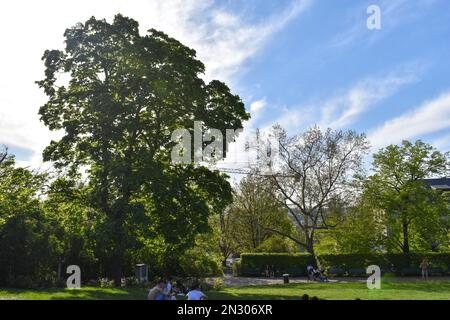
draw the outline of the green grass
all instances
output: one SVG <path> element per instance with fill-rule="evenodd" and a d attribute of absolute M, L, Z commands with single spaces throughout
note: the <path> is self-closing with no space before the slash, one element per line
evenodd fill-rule
<path fill-rule="evenodd" d="M 365 300 L 425 300 L 429 299 L 438 300 L 450 300 L 450 281 L 408 282 L 391 282 L 383 281 L 381 290 L 368 290 L 365 283 L 313 283 L 301 284 L 254 286 L 228 288 L 218 292 L 207 292 L 208 296 L 211 300 L 220 299 L 228 299 L 232 300 L 239 299 L 263 300 L 272 299 L 299 299 L 305 293 L 311 296 L 316 296 L 323 299 L 352 300 L 357 298 Z M 146 296 L 146 290 L 141 288 L 125 288 L 124 289 L 85 287 L 79 290 L 57 289 L 20 290 L 16 289 L 0 289 L 0 299 L 39 300 L 82 299 L 131 300 L 143 300 Z"/>
<path fill-rule="evenodd" d="M 141 300 L 146 298 L 146 293 L 147 291 L 141 288 L 109 288 L 87 287 L 83 287 L 80 289 L 63 289 L 59 288 L 26 290 L 24 289 L 4 289 L 0 288 L 0 300 L 4 299 L 11 300 L 100 300 Z"/>
<path fill-rule="evenodd" d="M 304 294 L 311 296 L 316 296 L 322 299 L 339 300 L 353 300 L 358 298 L 364 300 L 450 300 L 450 281 L 439 281 L 421 282 L 383 282 L 380 290 L 369 290 L 365 283 L 354 282 L 350 283 L 316 283 L 262 286 L 258 286 L 235 288 L 227 288 L 219 292 L 209 292 L 210 299 L 248 299 L 253 300 L 276 299 L 298 299 Z"/>

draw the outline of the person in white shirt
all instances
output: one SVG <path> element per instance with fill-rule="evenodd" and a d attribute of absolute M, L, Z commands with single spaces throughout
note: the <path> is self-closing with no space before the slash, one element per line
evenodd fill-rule
<path fill-rule="evenodd" d="M 207 297 L 204 293 L 200 291 L 199 284 L 194 284 L 194 285 L 191 290 L 187 294 L 187 300 L 206 300 L 207 298 Z"/>

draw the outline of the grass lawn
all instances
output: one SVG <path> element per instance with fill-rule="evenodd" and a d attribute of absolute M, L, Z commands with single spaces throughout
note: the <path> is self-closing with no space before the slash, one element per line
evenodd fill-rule
<path fill-rule="evenodd" d="M 218 292 L 207 292 L 208 296 L 211 300 L 220 299 L 249 299 L 256 300 L 279 299 L 299 299 L 305 293 L 311 296 L 316 296 L 323 299 L 331 299 L 342 300 L 359 298 L 372 300 L 391 299 L 397 300 L 406 299 L 415 299 L 424 300 L 429 299 L 438 300 L 450 300 L 450 281 L 408 282 L 388 282 L 384 281 L 380 290 L 367 290 L 365 283 L 321 283 L 255 286 L 227 288 Z M 126 288 L 122 289 L 85 287 L 79 290 L 55 289 L 24 290 L 14 289 L 0 289 L 0 299 L 41 300 L 76 299 L 139 300 L 146 299 L 146 290 L 138 288 Z"/>
<path fill-rule="evenodd" d="M 316 296 L 322 299 L 339 300 L 353 300 L 358 298 L 364 300 L 450 300 L 450 281 L 437 281 L 421 282 L 382 282 L 382 286 L 380 290 L 368 290 L 366 284 L 358 282 L 344 283 L 313 283 L 282 285 L 262 286 L 231 288 L 227 288 L 219 292 L 209 292 L 210 299 L 255 299 L 259 300 L 268 299 L 298 299 L 304 294 L 311 296 Z"/>
<path fill-rule="evenodd" d="M 109 288 L 87 287 L 83 287 L 78 290 L 64 289 L 58 288 L 25 290 L 27 289 L 4 289 L 0 288 L 0 300 L 75 300 L 135 300 L 142 300 L 146 298 L 146 293 L 147 291 L 141 288 Z"/>

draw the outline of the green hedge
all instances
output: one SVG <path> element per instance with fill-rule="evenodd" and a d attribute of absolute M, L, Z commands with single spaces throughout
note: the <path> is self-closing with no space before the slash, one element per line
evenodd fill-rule
<path fill-rule="evenodd" d="M 430 272 L 435 275 L 450 274 L 450 253 L 411 253 L 409 254 L 330 254 L 319 256 L 319 261 L 326 269 L 330 275 L 343 276 L 359 276 L 364 275 L 364 270 L 370 265 L 379 265 L 383 273 L 393 273 L 397 275 L 417 275 L 418 267 L 423 259 L 427 258 L 431 265 Z M 306 276 L 306 266 L 314 261 L 311 255 L 307 254 L 260 253 L 251 254 L 242 254 L 240 264 L 233 270 L 235 275 L 255 277 L 256 276 L 264 276 L 267 265 L 273 265 L 277 275 L 288 273 L 292 276 Z"/>
<path fill-rule="evenodd" d="M 298 254 L 268 253 L 257 253 L 255 254 L 242 254 L 238 274 L 244 276 L 261 276 L 265 274 L 266 266 L 269 265 L 273 265 L 277 274 L 288 273 L 294 276 L 302 276 L 306 275 L 306 266 L 313 261 L 309 254 Z"/>

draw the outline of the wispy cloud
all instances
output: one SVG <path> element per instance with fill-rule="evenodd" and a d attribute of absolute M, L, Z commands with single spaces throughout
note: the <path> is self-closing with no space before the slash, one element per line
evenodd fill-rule
<path fill-rule="evenodd" d="M 338 128 L 344 127 L 354 122 L 362 114 L 373 106 L 396 93 L 402 86 L 418 81 L 418 71 L 415 67 L 395 71 L 376 77 L 369 77 L 359 82 L 353 87 L 345 93 L 326 102 L 322 108 L 322 116 L 321 125 L 325 127 Z"/>
<path fill-rule="evenodd" d="M 421 73 L 424 66 L 418 63 L 408 63 L 389 72 L 370 76 L 359 81 L 354 85 L 347 89 L 341 90 L 337 93 L 309 105 L 292 108 L 284 108 L 281 115 L 273 121 L 278 123 L 290 131 L 297 131 L 306 126 L 317 124 L 323 127 L 329 127 L 337 129 L 349 126 L 360 118 L 363 114 L 382 101 L 392 96 L 396 93 L 404 86 L 418 81 Z"/>
<path fill-rule="evenodd" d="M 28 1 L 0 2 L 0 12 L 5 13 L 0 22 L 0 30 L 7 30 L 11 25 L 15 25 L 15 32 L 2 33 L 3 43 L 9 44 L 0 53 L 0 68 L 3 76 L 0 80 L 0 143 L 31 150 L 34 156 L 26 162 L 35 165 L 41 164 L 41 152 L 51 139 L 51 133 L 39 122 L 37 111 L 46 99 L 34 82 L 42 78 L 44 73 L 43 65 L 40 59 L 45 49 L 62 48 L 64 29 L 80 21 L 84 21 L 93 15 L 111 20 L 115 14 L 121 13 L 139 21 L 142 33 L 151 28 L 159 29 L 196 50 L 199 58 L 205 63 L 207 69 L 206 80 L 217 79 L 233 84 L 249 59 L 261 50 L 267 41 L 312 4 L 314 0 L 294 0 L 285 8 L 267 17 L 261 17 L 257 20 L 230 11 L 224 2 L 212 0 L 150 0 L 135 2 L 116 0 L 81 0 L 69 9 L 56 0 Z M 19 16 L 21 23 L 16 23 Z"/>
<path fill-rule="evenodd" d="M 369 134 L 369 140 L 374 148 L 380 148 L 390 144 L 398 143 L 405 139 L 413 139 L 423 135 L 434 133 L 443 130 L 450 130 L 450 91 L 432 100 L 425 103 L 409 112 L 387 121 L 381 126 L 372 130 Z"/>
<path fill-rule="evenodd" d="M 199 57 L 207 66 L 206 79 L 218 78 L 225 81 L 233 81 L 236 74 L 243 70 L 241 65 L 261 49 L 268 39 L 301 13 L 306 10 L 313 4 L 313 0 L 293 0 L 286 8 L 274 13 L 255 22 L 249 22 L 249 17 L 242 14 L 229 11 L 224 6 L 220 6 L 221 1 L 205 0 L 168 0 L 164 1 L 149 1 L 151 9 L 148 13 L 153 26 L 166 32 L 188 45 L 196 49 Z"/>

